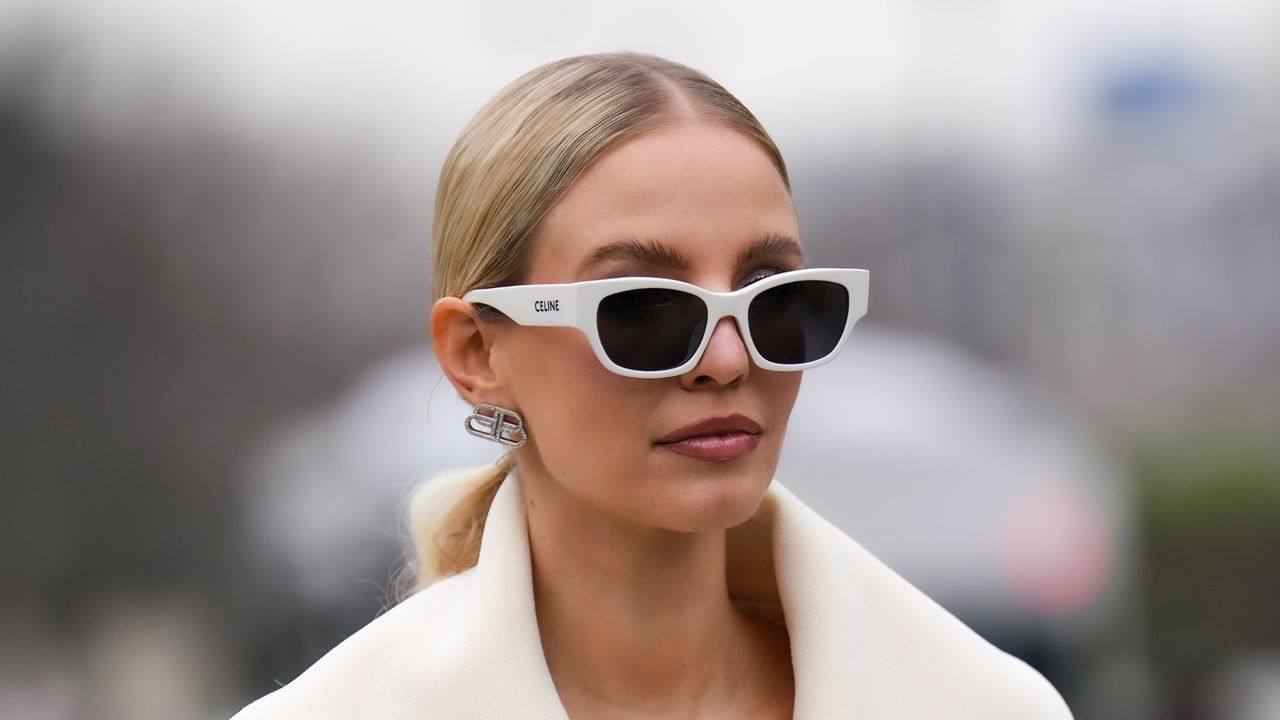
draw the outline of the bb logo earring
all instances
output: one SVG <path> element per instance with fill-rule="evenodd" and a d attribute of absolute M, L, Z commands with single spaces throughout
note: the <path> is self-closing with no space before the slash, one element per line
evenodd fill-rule
<path fill-rule="evenodd" d="M 472 435 L 493 441 L 514 448 L 522 447 L 527 441 L 528 437 L 523 425 L 523 419 L 519 413 L 513 410 L 503 408 L 487 403 L 480 403 L 475 406 L 471 414 L 466 417 L 464 424 L 466 431 Z"/>

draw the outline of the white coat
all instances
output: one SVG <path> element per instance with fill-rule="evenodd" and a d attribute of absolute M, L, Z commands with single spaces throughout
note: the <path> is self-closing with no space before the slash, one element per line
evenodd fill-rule
<path fill-rule="evenodd" d="M 775 480 L 752 520 L 728 532 L 729 593 L 738 606 L 784 623 L 789 633 L 795 681 L 794 720 L 1070 720 L 1071 714 L 1056 690 L 1027 664 L 995 648 L 813 511 Z M 542 653 L 534 606 L 526 519 L 518 483 L 509 475 L 497 492 L 487 517 L 477 566 L 426 587 L 351 635 L 290 683 L 246 707 L 232 720 L 567 720 Z"/>

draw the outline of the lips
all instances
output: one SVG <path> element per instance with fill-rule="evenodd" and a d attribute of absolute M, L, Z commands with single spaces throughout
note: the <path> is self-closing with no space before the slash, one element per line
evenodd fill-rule
<path fill-rule="evenodd" d="M 681 427 L 657 441 L 654 446 L 701 460 L 724 461 L 736 459 L 748 453 L 758 445 L 761 426 L 741 413 L 727 416 L 705 418 Z"/>

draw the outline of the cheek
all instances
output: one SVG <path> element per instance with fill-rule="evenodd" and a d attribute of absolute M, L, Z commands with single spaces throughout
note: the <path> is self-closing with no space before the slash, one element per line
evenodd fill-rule
<path fill-rule="evenodd" d="M 751 379 L 754 383 L 758 406 L 768 421 L 769 438 L 766 451 L 760 455 L 759 461 L 776 465 L 781 451 L 790 416 L 799 392 L 803 372 L 778 372 L 753 369 L 754 374 Z"/>
<path fill-rule="evenodd" d="M 775 373 L 778 381 L 771 394 L 771 408 L 781 423 L 785 424 L 796 401 L 801 385 L 803 372 L 788 372 L 784 373 Z"/>
<path fill-rule="evenodd" d="M 509 362 L 510 395 L 524 415 L 532 436 L 540 439 L 538 449 L 549 466 L 559 465 L 567 452 L 579 457 L 600 452 L 626 453 L 646 448 L 643 438 L 644 423 L 651 415 L 655 398 L 650 384 L 610 372 L 601 365 L 582 333 L 571 329 L 538 328 L 513 346 Z"/>

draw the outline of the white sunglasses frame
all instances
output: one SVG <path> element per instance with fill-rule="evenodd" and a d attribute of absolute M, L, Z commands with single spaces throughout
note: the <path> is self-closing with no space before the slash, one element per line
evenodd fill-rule
<path fill-rule="evenodd" d="M 762 369 L 780 371 L 799 371 L 823 365 L 833 359 L 841 350 L 857 320 L 866 314 L 870 271 L 851 268 L 807 268 L 777 273 L 732 292 L 715 292 L 679 280 L 655 277 L 625 277 L 557 284 L 516 285 L 472 290 L 461 296 L 463 301 L 491 306 L 522 326 L 573 327 L 584 333 L 600 363 L 613 373 L 634 378 L 663 378 L 681 375 L 695 367 L 700 360 L 720 319 L 732 316 L 753 362 Z M 600 340 L 596 319 L 598 304 L 605 297 L 619 292 L 647 288 L 661 288 L 683 291 L 702 300 L 708 311 L 706 328 L 697 349 L 689 360 L 674 368 L 652 371 L 634 370 L 617 365 L 608 356 Z M 849 298 L 848 314 L 839 339 L 830 353 L 820 359 L 800 364 L 780 364 L 769 361 L 760 355 L 751 336 L 747 314 L 752 300 L 761 293 L 779 285 L 803 280 L 820 280 L 836 283 L 846 288 Z"/>

